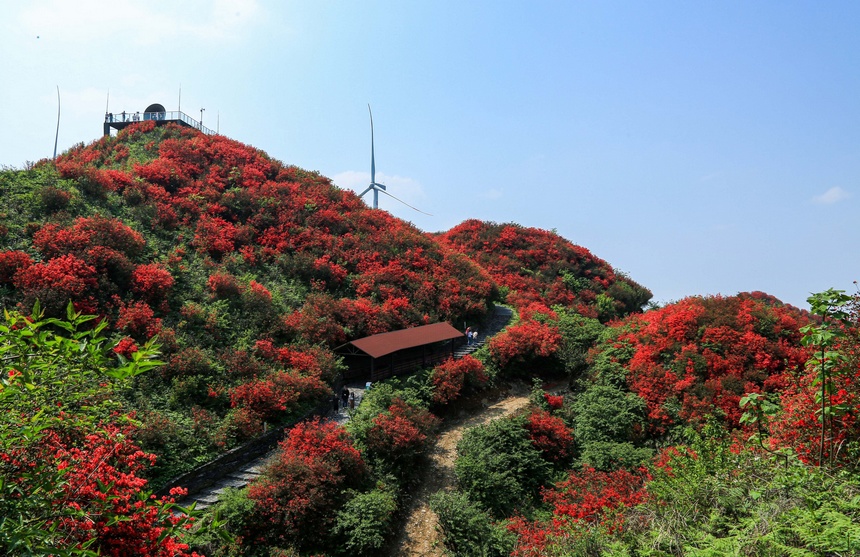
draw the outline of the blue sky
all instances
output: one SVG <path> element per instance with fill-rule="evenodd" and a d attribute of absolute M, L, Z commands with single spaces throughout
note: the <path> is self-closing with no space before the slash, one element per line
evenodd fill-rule
<path fill-rule="evenodd" d="M 429 231 L 445 230 L 470 217 L 555 230 L 653 290 L 656 301 L 665 302 L 691 295 L 761 290 L 802 308 L 809 293 L 835 287 L 852 291 L 860 273 L 860 219 L 856 218 L 860 177 L 860 4 L 849 2 L 458 2 L 454 1 L 268 2 L 249 0 L 193 1 L 0 0 L 0 164 L 16 167 L 52 155 L 56 118 L 56 85 L 63 96 L 59 149 L 99 138 L 109 89 L 111 112 L 142 110 L 154 101 L 176 110 L 181 86 L 181 110 L 211 126 L 282 161 L 330 176 L 339 186 L 361 190 L 370 181 L 368 102 L 374 110 L 377 177 L 393 194 L 434 216 L 425 216 L 381 195 L 380 207 Z"/>

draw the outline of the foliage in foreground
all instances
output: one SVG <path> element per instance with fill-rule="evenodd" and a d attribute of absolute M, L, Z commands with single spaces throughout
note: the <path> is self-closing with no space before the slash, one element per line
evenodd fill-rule
<path fill-rule="evenodd" d="M 0 529 L 0 547 L 6 555 L 148 555 L 158 557 L 175 557 L 190 554 L 180 535 L 193 518 L 173 514 L 172 498 L 156 500 L 143 490 L 147 481 L 140 476 L 154 462 L 155 456 L 142 452 L 131 440 L 136 424 L 116 401 L 117 393 L 135 376 L 161 363 L 155 360 L 158 348 L 149 341 L 127 359 L 111 352 L 112 343 L 103 335 L 106 324 L 74 312 L 69 304 L 67 320 L 41 317 L 37 303 L 33 315 L 28 317 L 6 310 L 0 329 Z"/>

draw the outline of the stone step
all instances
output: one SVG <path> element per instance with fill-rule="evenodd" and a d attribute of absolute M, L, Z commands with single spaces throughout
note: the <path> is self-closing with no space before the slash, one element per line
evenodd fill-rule
<path fill-rule="evenodd" d="M 227 488 L 232 488 L 239 489 L 243 488 L 248 485 L 249 481 L 244 478 L 240 478 L 229 476 L 218 482 L 214 491 L 217 493 L 223 492 Z M 255 479 L 258 476 L 254 476 Z"/>
<path fill-rule="evenodd" d="M 240 470 L 235 472 L 234 472 L 227 475 L 227 478 L 246 481 L 246 483 L 251 481 L 257 478 L 260 474 L 257 472 L 252 472 Z"/>

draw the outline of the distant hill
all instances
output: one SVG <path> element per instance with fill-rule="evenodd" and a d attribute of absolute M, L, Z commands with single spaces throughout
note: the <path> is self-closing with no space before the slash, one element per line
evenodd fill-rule
<path fill-rule="evenodd" d="M 583 316 L 599 318 L 604 321 L 642 310 L 653 295 L 650 291 L 615 270 L 606 262 L 594 256 L 586 248 L 576 245 L 552 232 L 518 225 L 513 223 L 505 224 L 468 220 L 438 236 L 444 244 L 464 254 L 485 268 L 506 293 L 508 302 L 521 307 L 536 302 L 549 306 L 560 305 L 575 309 Z"/>

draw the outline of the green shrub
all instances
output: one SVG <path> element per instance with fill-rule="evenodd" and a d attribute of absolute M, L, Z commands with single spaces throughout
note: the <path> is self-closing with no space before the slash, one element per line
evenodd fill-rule
<path fill-rule="evenodd" d="M 562 343 L 558 354 L 563 363 L 565 370 L 571 378 L 575 378 L 587 369 L 586 355 L 588 351 L 597 341 L 605 327 L 596 319 L 585 317 L 563 306 L 554 306 L 553 310 L 558 316 L 557 325 L 562 335 Z"/>
<path fill-rule="evenodd" d="M 455 470 L 460 486 L 473 499 L 497 517 L 509 516 L 517 510 L 527 510 L 537 498 L 539 488 L 549 482 L 551 474 L 551 465 L 543 459 L 539 450 L 534 447 L 524 426 L 524 418 L 502 418 L 466 431 L 458 446 L 458 457 L 455 463 Z"/>
<path fill-rule="evenodd" d="M 654 470 L 654 476 L 648 487 L 651 498 L 637 510 L 630 523 L 647 526 L 631 544 L 651 555 L 679 554 L 707 556 L 732 555 L 780 556 L 857 555 L 860 550 L 860 489 L 852 473 L 805 465 L 792 455 L 766 455 L 749 448 L 738 450 L 727 436 L 720 438 L 716 428 L 708 427 L 701 435 L 691 434 L 690 451 L 682 447 L 664 457 L 665 465 Z"/>
<path fill-rule="evenodd" d="M 349 499 L 338 513 L 332 534 L 341 541 L 338 546 L 342 554 L 351 556 L 376 555 L 383 546 L 392 529 L 394 513 L 397 509 L 396 495 L 390 491 L 377 489 L 366 493 L 347 492 L 344 496 Z"/>
<path fill-rule="evenodd" d="M 611 471 L 620 468 L 632 469 L 646 464 L 654 456 L 654 450 L 647 448 L 638 448 L 627 442 L 621 443 L 606 441 L 597 441 L 586 444 L 581 451 L 580 458 L 581 462 L 601 471 Z"/>
<path fill-rule="evenodd" d="M 247 488 L 241 490 L 229 488 L 221 494 L 217 503 L 206 510 L 208 516 L 215 518 L 218 526 L 190 540 L 189 544 L 193 550 L 203 552 L 209 557 L 262 557 L 268 554 L 268 549 L 261 547 L 257 550 L 250 547 L 243 547 L 240 543 L 242 538 L 235 538 L 247 534 L 251 525 L 251 521 L 254 516 L 254 501 L 247 497 Z"/>
<path fill-rule="evenodd" d="M 574 428 L 577 440 L 583 446 L 593 442 L 604 441 L 623 442 L 630 441 L 636 429 L 644 424 L 645 401 L 638 396 L 610 385 L 599 385 L 594 385 L 578 396 L 573 404 L 574 417 Z"/>
<path fill-rule="evenodd" d="M 439 491 L 430 498 L 430 507 L 437 515 L 444 538 L 445 547 L 453 555 L 464 557 L 485 557 L 509 555 L 513 549 L 513 536 L 502 526 L 494 524 L 490 516 L 471 500 L 466 493 Z"/>

